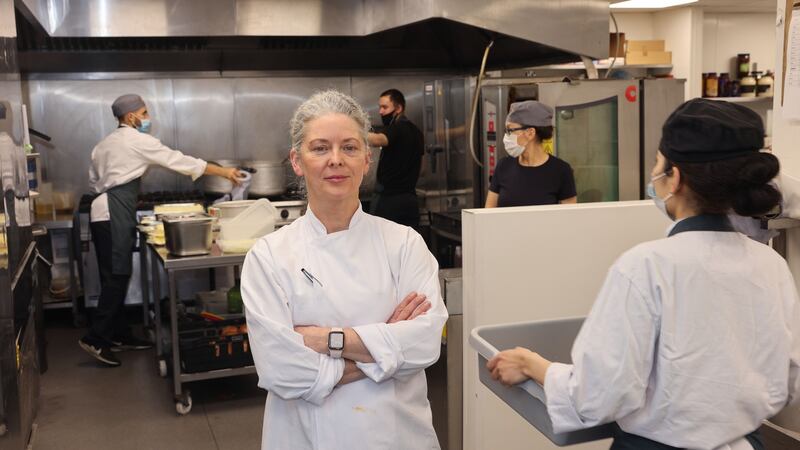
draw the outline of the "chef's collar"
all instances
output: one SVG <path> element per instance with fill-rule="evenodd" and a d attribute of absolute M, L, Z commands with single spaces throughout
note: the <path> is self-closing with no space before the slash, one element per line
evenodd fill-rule
<path fill-rule="evenodd" d="M 667 235 L 670 237 L 683 232 L 694 231 L 704 231 L 731 232 L 735 231 L 726 215 L 712 214 L 703 214 L 695 216 L 689 217 L 675 223 Z"/>
<path fill-rule="evenodd" d="M 325 236 L 329 234 L 325 226 L 313 212 L 311 204 L 309 202 L 305 216 L 308 217 L 308 222 L 314 236 Z M 358 207 L 351 218 L 347 229 L 353 229 L 359 222 L 364 214 L 360 201 Z"/>

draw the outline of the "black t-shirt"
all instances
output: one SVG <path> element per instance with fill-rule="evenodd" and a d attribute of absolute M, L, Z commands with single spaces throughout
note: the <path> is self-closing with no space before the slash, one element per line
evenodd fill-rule
<path fill-rule="evenodd" d="M 519 163 L 518 158 L 506 157 L 500 160 L 493 175 L 489 189 L 493 192 L 499 194 L 498 207 L 540 205 L 557 204 L 561 201 L 576 196 L 576 188 L 572 169 L 570 165 L 564 161 L 551 155 L 545 163 L 537 167 L 524 166 Z"/>
<path fill-rule="evenodd" d="M 399 116 L 387 127 L 381 132 L 386 135 L 389 144 L 383 148 L 381 152 L 376 175 L 377 182 L 383 186 L 382 194 L 414 193 L 419 176 L 424 148 L 422 132 L 410 121 L 404 116 Z"/>

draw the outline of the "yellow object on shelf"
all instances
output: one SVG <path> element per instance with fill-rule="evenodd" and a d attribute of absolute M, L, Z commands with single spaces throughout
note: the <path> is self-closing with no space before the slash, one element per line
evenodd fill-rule
<path fill-rule="evenodd" d="M 196 213 L 201 213 L 205 212 L 205 211 L 202 205 L 198 203 L 177 203 L 173 204 L 168 204 L 156 205 L 154 208 L 154 214 L 173 214 Z"/>
<path fill-rule="evenodd" d="M 625 65 L 668 65 L 672 63 L 672 52 L 665 50 L 665 40 L 628 40 L 625 56 Z"/>

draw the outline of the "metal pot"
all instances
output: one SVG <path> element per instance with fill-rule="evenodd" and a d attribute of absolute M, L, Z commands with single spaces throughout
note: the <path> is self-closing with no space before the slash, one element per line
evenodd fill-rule
<path fill-rule="evenodd" d="M 169 253 L 179 256 L 185 256 L 202 255 L 210 253 L 212 245 L 212 217 L 205 214 L 195 214 L 163 215 L 162 220 L 164 225 L 165 239 L 166 246 Z"/>
<path fill-rule="evenodd" d="M 264 196 L 277 195 L 284 193 L 286 189 L 286 168 L 284 162 L 254 160 L 252 161 L 244 161 L 243 166 L 250 168 L 255 169 L 255 174 L 253 172 L 249 191 L 252 194 Z"/>
<path fill-rule="evenodd" d="M 233 183 L 227 179 L 219 176 L 205 175 L 203 178 L 203 190 L 207 193 L 218 194 L 222 195 L 230 193 L 233 188 Z M 209 163 L 217 164 L 222 167 L 238 167 L 241 163 L 237 160 L 217 160 L 213 161 L 209 161 Z"/>

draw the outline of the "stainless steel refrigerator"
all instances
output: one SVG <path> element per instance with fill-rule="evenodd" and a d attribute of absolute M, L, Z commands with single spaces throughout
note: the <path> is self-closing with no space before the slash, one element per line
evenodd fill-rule
<path fill-rule="evenodd" d="M 553 107 L 555 111 L 554 154 L 569 163 L 574 171 L 579 202 L 634 200 L 642 198 L 661 135 L 661 125 L 668 116 L 684 99 L 684 80 L 668 79 L 636 80 L 582 80 L 521 78 L 517 79 L 487 79 L 482 83 L 474 127 L 470 127 L 472 97 L 476 82 L 475 78 L 458 78 L 432 81 L 425 84 L 423 125 L 426 145 L 425 161 L 418 192 L 426 210 L 436 213 L 455 213 L 462 209 L 483 206 L 490 180 L 500 159 L 507 156 L 502 144 L 505 120 L 510 103 L 523 100 L 537 100 Z M 471 149 L 468 137 L 472 131 L 473 145 Z"/>

